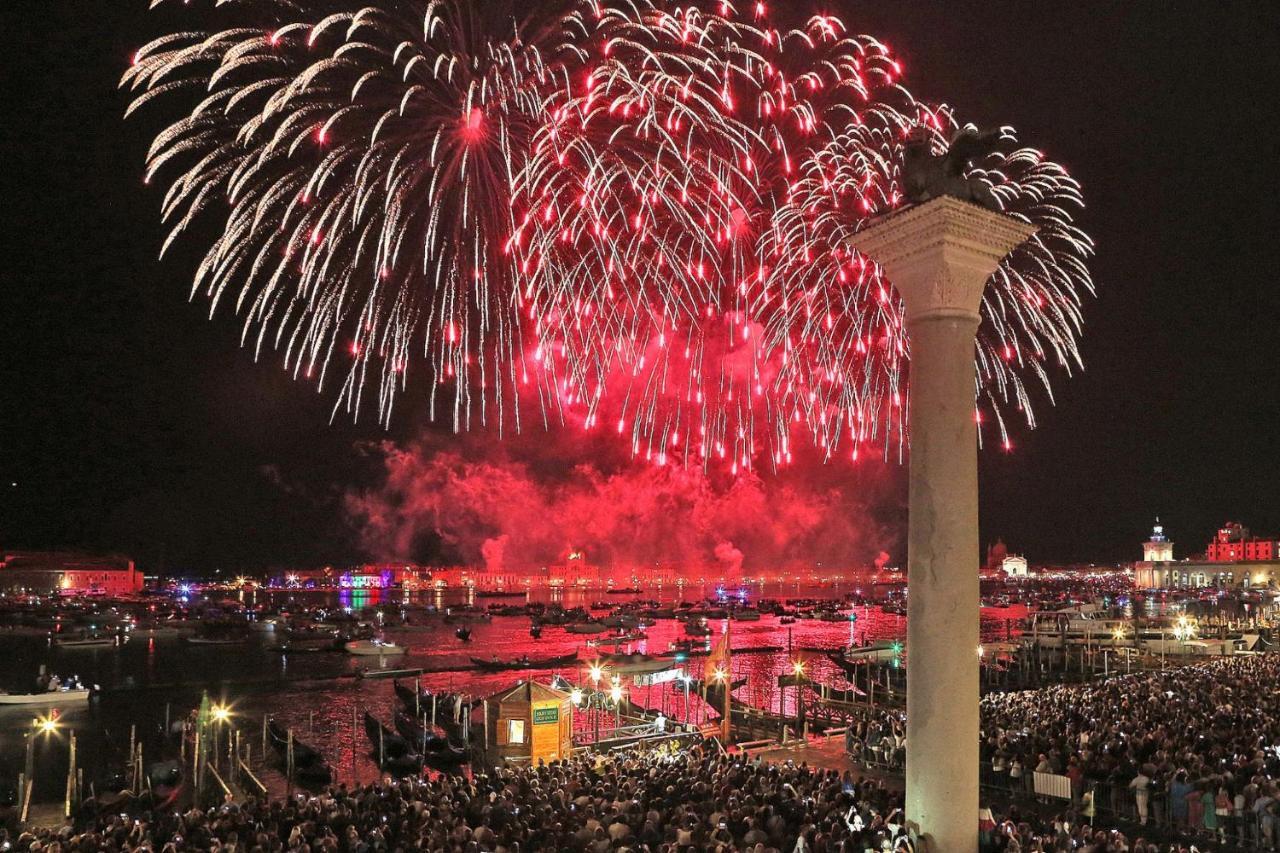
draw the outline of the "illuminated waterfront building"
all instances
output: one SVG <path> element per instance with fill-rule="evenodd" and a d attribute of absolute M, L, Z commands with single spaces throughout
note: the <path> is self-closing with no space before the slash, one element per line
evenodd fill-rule
<path fill-rule="evenodd" d="M 1178 561 L 1174 559 L 1173 544 L 1165 535 L 1162 526 L 1157 522 L 1151 537 L 1143 546 L 1144 559 L 1134 565 L 1134 580 L 1136 588 L 1145 589 L 1229 588 L 1254 588 L 1275 585 L 1280 578 L 1280 559 L 1271 551 L 1272 557 L 1260 559 L 1240 558 L 1229 560 L 1222 558 L 1223 548 L 1214 549 L 1215 544 L 1221 546 L 1236 543 L 1238 553 L 1245 554 L 1241 539 L 1223 538 L 1237 536 L 1242 532 L 1247 538 L 1247 531 L 1239 525 L 1230 524 L 1221 529 L 1210 546 L 1212 556 L 1202 559 Z"/>
<path fill-rule="evenodd" d="M 1206 560 L 1213 562 L 1272 561 L 1280 559 L 1280 539 L 1252 537 L 1249 530 L 1238 522 L 1226 522 L 1206 548 Z"/>
<path fill-rule="evenodd" d="M 86 595 L 103 595 L 118 596 L 136 593 L 143 588 L 143 575 L 136 568 L 132 559 L 118 555 L 93 555 L 69 552 L 6 552 L 0 560 L 0 588 L 8 592 L 22 592 L 38 594 Z"/>

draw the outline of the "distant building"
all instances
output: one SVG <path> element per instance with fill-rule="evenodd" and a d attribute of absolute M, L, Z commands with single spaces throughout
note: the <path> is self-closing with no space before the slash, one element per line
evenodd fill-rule
<path fill-rule="evenodd" d="M 1248 529 L 1238 522 L 1227 522 L 1217 533 L 1206 549 L 1206 561 L 1213 562 L 1267 561 L 1280 559 L 1280 539 L 1253 537 Z"/>
<path fill-rule="evenodd" d="M 1162 526 L 1157 522 L 1151 537 L 1143 546 L 1144 559 L 1134 564 L 1134 584 L 1141 589 L 1230 588 L 1252 588 L 1274 585 L 1280 578 L 1280 560 L 1239 560 L 1232 562 L 1211 559 L 1174 561 L 1173 543 L 1166 538 Z"/>
<path fill-rule="evenodd" d="M 418 588 L 420 577 L 430 577 L 430 571 L 412 564 L 397 563 L 395 564 L 366 564 L 346 572 L 342 572 L 338 577 L 338 587 L 345 589 L 386 589 L 395 587 L 413 589 Z"/>
<path fill-rule="evenodd" d="M 1007 555 L 1002 561 L 1001 568 L 1008 577 L 1028 577 L 1028 562 L 1025 556 L 1017 555 Z"/>
<path fill-rule="evenodd" d="M 563 563 L 544 567 L 542 573 L 547 585 L 554 587 L 579 586 L 598 586 L 602 580 L 600 567 L 588 563 L 584 551 L 571 551 Z"/>
<path fill-rule="evenodd" d="M 6 552 L 0 560 L 0 590 L 40 594 L 124 596 L 138 592 L 143 588 L 144 579 L 132 560 L 120 555 L 94 555 L 70 552 Z"/>
<path fill-rule="evenodd" d="M 434 567 L 430 569 L 430 585 L 438 589 L 451 588 L 472 588 L 480 591 L 501 592 L 518 592 L 529 587 L 531 579 L 529 576 L 510 571 L 494 572 L 484 567 L 455 567 Z"/>

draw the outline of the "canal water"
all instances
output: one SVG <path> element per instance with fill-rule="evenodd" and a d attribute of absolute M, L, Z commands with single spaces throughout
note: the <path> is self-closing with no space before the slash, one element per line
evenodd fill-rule
<path fill-rule="evenodd" d="M 74 731 L 86 783 L 126 764 L 131 728 L 143 744 L 146 762 L 172 756 L 173 745 L 163 738 L 164 723 L 189 714 L 207 691 L 211 701 L 229 706 L 242 737 L 253 741 L 256 764 L 264 715 L 269 715 L 325 754 L 340 781 L 369 781 L 378 776 L 365 733 L 352 722 L 367 710 L 389 724 L 396 705 L 391 679 L 356 678 L 361 670 L 385 667 L 426 669 L 419 682 L 427 689 L 484 697 L 526 678 L 549 680 L 553 671 L 484 673 L 466 670 L 472 658 L 544 658 L 577 652 L 582 665 L 561 668 L 560 674 L 585 684 L 585 664 L 600 653 L 587 642 L 594 638 L 546 625 L 539 640 L 529 637 L 530 618 L 494 616 L 491 621 L 471 623 L 472 637 L 465 644 L 454 635 L 456 626 L 432 618 L 427 625 L 387 629 L 386 638 L 408 648 L 407 654 L 382 659 L 337 653 L 283 654 L 271 648 L 279 642 L 272 632 L 259 632 L 238 646 L 197 646 L 174 639 L 131 638 L 117 647 L 72 649 L 53 647 L 43 638 L 0 635 L 0 684 L 14 692 L 24 691 L 41 666 L 63 677 L 74 675 L 102 687 L 102 695 L 89 704 L 57 709 L 58 730 L 32 735 L 32 708 L 0 708 L 0 788 L 11 788 L 22 768 L 27 737 L 35 737 L 36 801 L 58 800 L 65 786 L 69 734 Z M 794 713 L 795 690 L 779 691 L 777 676 L 790 672 L 793 660 L 804 659 L 809 677 L 840 688 L 849 686 L 840 673 L 818 650 L 835 650 L 848 644 L 905 638 L 905 617 L 859 605 L 856 620 L 833 622 L 801 619 L 787 626 L 771 615 L 756 621 L 712 621 L 713 640 L 731 630 L 733 678 L 748 680 L 734 695 L 749 705 Z M 336 605 L 357 612 L 368 606 L 392 603 L 452 605 L 464 602 L 436 593 L 412 596 L 373 590 L 341 592 L 244 592 L 243 602 Z M 680 719 L 701 720 L 707 707 L 675 682 L 651 687 L 627 686 L 630 701 Z M 686 587 L 661 593 L 647 588 L 640 596 L 605 595 L 598 591 L 565 591 L 555 598 L 569 608 L 605 598 L 612 605 L 632 598 L 698 601 L 717 597 L 716 587 Z M 746 589 L 743 599 L 837 598 L 856 589 L 853 585 L 816 588 L 772 584 Z M 648 638 L 622 647 L 621 651 L 663 653 L 685 636 L 681 622 L 661 620 L 644 630 Z M 1003 638 L 1008 624 L 1026 616 L 1025 606 L 983 610 L 983 639 Z M 521 598 L 480 599 L 477 604 L 522 604 Z M 265 779 L 272 790 L 284 790 L 279 774 L 268 772 Z M 692 659 L 692 676 L 701 677 L 702 660 Z"/>

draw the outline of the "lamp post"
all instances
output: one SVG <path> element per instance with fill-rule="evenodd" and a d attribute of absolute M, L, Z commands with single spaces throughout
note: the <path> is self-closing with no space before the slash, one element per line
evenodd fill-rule
<path fill-rule="evenodd" d="M 792 664 L 792 671 L 795 683 L 796 695 L 797 719 L 797 729 L 799 736 L 803 739 L 805 735 L 805 725 L 803 695 L 803 691 L 801 681 L 805 674 L 805 664 L 803 660 L 796 659 Z"/>
<path fill-rule="evenodd" d="M 595 711 L 593 715 L 594 721 L 594 742 L 598 745 L 600 734 L 600 723 L 599 718 L 600 714 L 599 701 L 599 685 L 603 672 L 602 668 L 598 662 L 589 665 L 589 674 L 593 682 L 593 698 L 595 698 Z"/>
<path fill-rule="evenodd" d="M 620 704 L 622 699 L 623 693 L 620 683 L 620 677 L 615 675 L 612 681 L 612 685 L 610 691 L 610 697 L 614 704 L 615 712 L 615 725 L 614 736 L 617 737 L 618 730 L 620 727 Z"/>

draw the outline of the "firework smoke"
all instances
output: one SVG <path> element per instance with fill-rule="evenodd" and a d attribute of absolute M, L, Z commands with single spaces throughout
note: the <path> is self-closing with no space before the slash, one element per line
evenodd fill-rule
<path fill-rule="evenodd" d="M 584 550 L 593 563 L 622 570 L 658 565 L 693 575 L 705 570 L 717 576 L 794 568 L 867 566 L 882 549 L 894 547 L 901 518 L 897 509 L 882 517 L 883 506 L 900 506 L 899 484 L 882 469 L 861 469 L 856 480 L 848 469 L 813 464 L 803 477 L 788 472 L 766 479 L 749 474 L 717 478 L 696 468 L 654 467 L 617 455 L 607 463 L 564 465 L 565 458 L 603 458 L 598 454 L 585 457 L 579 444 L 510 441 L 498 453 L 482 441 L 429 439 L 404 448 L 387 443 L 367 448 L 382 472 L 377 486 L 347 495 L 347 510 L 372 558 L 461 563 L 522 571 L 557 562 L 572 550 Z"/>

